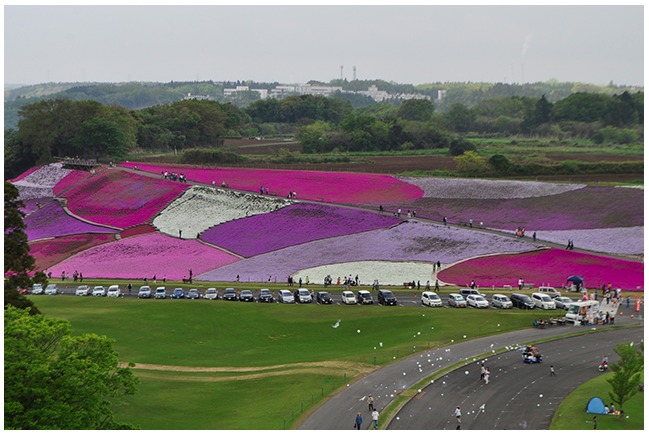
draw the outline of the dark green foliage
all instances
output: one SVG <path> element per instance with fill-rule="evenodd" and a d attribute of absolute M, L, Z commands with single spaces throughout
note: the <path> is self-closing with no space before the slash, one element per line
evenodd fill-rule
<path fill-rule="evenodd" d="M 188 149 L 183 152 L 179 161 L 184 164 L 189 164 L 212 165 L 240 163 L 245 162 L 246 158 L 244 156 L 235 153 L 212 149 Z"/>
<path fill-rule="evenodd" d="M 434 111 L 434 105 L 430 100 L 424 99 L 411 99 L 403 102 L 399 108 L 397 113 L 397 117 L 404 120 L 425 122 L 430 120 Z"/>
<path fill-rule="evenodd" d="M 128 425 L 115 422 L 111 409 L 111 400 L 116 400 L 125 395 L 134 393 L 138 381 L 129 367 L 121 367 L 118 356 L 112 349 L 112 341 L 105 337 L 94 334 L 72 335 L 69 322 L 47 318 L 41 315 L 30 316 L 28 311 L 9 306 L 5 308 L 4 327 L 4 368 L 5 373 L 4 394 L 4 410 L 5 429 L 55 429 L 78 430 L 117 429 L 133 428 Z"/>
<path fill-rule="evenodd" d="M 638 384 L 643 381 L 644 358 L 643 355 L 643 344 L 638 348 L 632 344 L 618 344 L 614 350 L 620 358 L 619 362 L 609 365 L 614 374 L 607 381 L 611 386 L 612 390 L 609 395 L 616 404 L 619 410 L 623 410 L 623 403 L 633 396 L 638 390 Z"/>
<path fill-rule="evenodd" d="M 463 155 L 466 151 L 476 151 L 475 145 L 463 138 L 455 138 L 451 140 L 449 147 L 449 155 L 454 156 L 459 156 Z"/>
<path fill-rule="evenodd" d="M 499 174 L 507 174 L 511 167 L 511 162 L 504 156 L 500 154 L 497 154 L 490 157 L 488 161 L 489 165 Z"/>
<path fill-rule="evenodd" d="M 598 130 L 592 135 L 591 140 L 596 144 L 630 144 L 638 141 L 638 131 L 631 129 L 616 128 L 612 126 L 608 126 Z"/>

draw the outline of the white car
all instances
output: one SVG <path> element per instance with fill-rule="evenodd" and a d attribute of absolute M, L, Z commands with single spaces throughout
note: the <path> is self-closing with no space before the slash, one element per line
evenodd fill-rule
<path fill-rule="evenodd" d="M 556 304 L 549 295 L 542 293 L 536 292 L 531 295 L 532 301 L 536 307 L 545 310 L 556 310 Z"/>
<path fill-rule="evenodd" d="M 343 291 L 341 297 L 343 305 L 344 304 L 357 304 L 357 300 L 355 294 L 351 291 Z"/>
<path fill-rule="evenodd" d="M 471 307 L 480 308 L 488 308 L 489 304 L 489 303 L 486 299 L 486 298 L 481 295 L 479 295 L 471 294 L 466 297 L 467 306 Z"/>
<path fill-rule="evenodd" d="M 122 296 L 121 290 L 119 286 L 117 285 L 112 285 L 108 287 L 107 296 L 110 297 L 118 297 Z"/>
<path fill-rule="evenodd" d="M 569 306 L 574 302 L 571 298 L 567 297 L 562 297 L 561 296 L 554 298 L 554 299 L 557 309 L 561 309 L 568 310 Z"/>
<path fill-rule="evenodd" d="M 81 285 L 79 286 L 78 286 L 75 292 L 75 295 L 78 296 L 86 296 L 90 295 L 91 291 L 90 292 L 89 286 L 85 285 Z"/>
<path fill-rule="evenodd" d="M 448 303 L 450 307 L 455 307 L 459 308 L 463 307 L 467 307 L 467 305 L 466 301 L 462 295 L 453 293 L 451 293 L 450 295 L 449 293 Z"/>
<path fill-rule="evenodd" d="M 277 298 L 278 302 L 283 303 L 295 303 L 294 297 L 292 293 L 288 290 L 280 290 L 278 293 Z"/>
<path fill-rule="evenodd" d="M 106 292 L 104 287 L 102 286 L 96 286 L 93 288 L 92 295 L 93 296 L 98 297 L 102 297 L 106 296 Z"/>
<path fill-rule="evenodd" d="M 163 286 L 159 286 L 161 287 L 157 287 L 154 295 L 154 299 L 166 299 L 166 288 Z"/>
<path fill-rule="evenodd" d="M 513 308 L 513 304 L 508 296 L 500 294 L 494 294 L 492 297 L 492 306 L 495 308 L 503 308 L 501 309 Z"/>
<path fill-rule="evenodd" d="M 150 286 L 146 285 L 144 285 L 140 287 L 138 294 L 138 298 L 151 298 L 151 290 Z"/>
<path fill-rule="evenodd" d="M 210 300 L 214 300 L 218 299 L 218 292 L 216 288 L 208 288 L 205 293 L 204 298 Z"/>
<path fill-rule="evenodd" d="M 295 291 L 294 296 L 296 302 L 301 303 L 311 303 L 313 300 L 311 294 L 309 290 L 304 288 L 300 288 Z"/>
<path fill-rule="evenodd" d="M 45 288 L 44 293 L 46 295 L 55 295 L 58 293 L 58 289 L 56 284 L 50 284 Z"/>
<path fill-rule="evenodd" d="M 442 301 L 440 297 L 434 292 L 423 292 L 421 298 L 421 304 L 425 306 L 436 307 L 442 307 Z"/>
<path fill-rule="evenodd" d="M 33 284 L 31 292 L 33 294 L 39 295 L 37 294 L 43 294 L 43 289 L 42 284 Z"/>

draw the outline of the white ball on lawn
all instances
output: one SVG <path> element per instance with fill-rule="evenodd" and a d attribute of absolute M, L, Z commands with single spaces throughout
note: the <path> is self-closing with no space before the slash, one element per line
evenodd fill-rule
<path fill-rule="evenodd" d="M 361 333 L 361 330 L 359 329 L 358 328 L 357 333 Z"/>

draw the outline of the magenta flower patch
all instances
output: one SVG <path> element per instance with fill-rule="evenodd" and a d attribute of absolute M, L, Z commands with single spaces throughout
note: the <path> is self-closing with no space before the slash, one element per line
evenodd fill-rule
<path fill-rule="evenodd" d="M 82 181 L 65 192 L 64 196 L 68 201 L 67 205 L 71 212 L 90 221 L 122 228 L 128 227 L 148 222 L 161 210 L 188 187 L 186 184 L 148 177 L 117 169 L 109 169 Z"/>
<path fill-rule="evenodd" d="M 285 197 L 291 192 L 296 192 L 297 199 L 349 204 L 367 204 L 378 205 L 383 203 L 419 199 L 425 192 L 418 187 L 388 175 L 287 170 L 247 169 L 222 168 L 212 169 L 164 165 L 154 165 L 143 163 L 125 163 L 121 166 L 132 168 L 136 166 L 141 170 L 160 175 L 163 171 L 184 173 L 188 180 L 209 184 L 221 185 L 224 181 L 230 188 L 241 190 L 259 192 L 260 187 L 269 188 L 269 194 Z"/>
<path fill-rule="evenodd" d="M 29 243 L 30 249 L 30 253 L 35 259 L 36 270 L 44 270 L 64 260 L 69 257 L 86 249 L 109 242 L 115 241 L 115 234 L 77 234 L 50 239 L 46 239 Z"/>
<path fill-rule="evenodd" d="M 388 228 L 399 223 L 402 220 L 392 216 L 384 216 L 373 212 L 308 203 L 298 203 L 273 212 L 244 218 L 218 225 L 207 230 L 201 234 L 201 239 L 207 242 L 234 252 L 243 256 L 248 257 L 316 240 L 358 233 L 381 228 Z"/>
<path fill-rule="evenodd" d="M 75 185 L 93 176 L 90 172 L 78 170 L 72 170 L 69 174 L 60 180 L 53 188 L 54 195 L 58 197 L 62 196 L 66 190 Z"/>
<path fill-rule="evenodd" d="M 30 241 L 44 238 L 86 233 L 102 233 L 113 234 L 117 232 L 116 230 L 87 223 L 68 215 L 58 202 L 50 202 L 40 208 L 35 210 L 25 217 L 26 233 Z"/>
<path fill-rule="evenodd" d="M 519 277 L 526 283 L 563 287 L 567 282 L 567 278 L 572 275 L 584 277 L 584 285 L 590 289 L 610 283 L 616 288 L 627 290 L 644 289 L 643 263 L 581 253 L 559 249 L 552 249 L 514 255 L 499 255 L 479 258 L 460 263 L 443 270 L 438 275 L 440 281 L 463 285 L 475 280 L 477 284 L 485 287 L 509 285 L 516 287 Z"/>
<path fill-rule="evenodd" d="M 230 254 L 194 240 L 184 240 L 171 237 L 158 233 L 147 233 L 98 246 L 77 254 L 52 267 L 51 270 L 54 276 L 60 276 L 62 271 L 71 272 L 76 270 L 82 272 L 86 278 L 120 278 L 129 279 L 146 277 L 150 279 L 155 275 L 161 280 L 165 274 L 168 279 L 178 280 L 189 276 L 189 269 L 193 271 L 194 276 L 233 262 L 239 259 Z"/>

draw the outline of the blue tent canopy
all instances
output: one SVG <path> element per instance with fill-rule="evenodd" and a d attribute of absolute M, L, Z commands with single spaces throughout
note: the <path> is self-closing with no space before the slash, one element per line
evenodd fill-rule
<path fill-rule="evenodd" d="M 589 401 L 586 408 L 586 413 L 591 414 L 606 414 L 605 405 L 601 398 L 597 397 L 592 397 Z"/>

